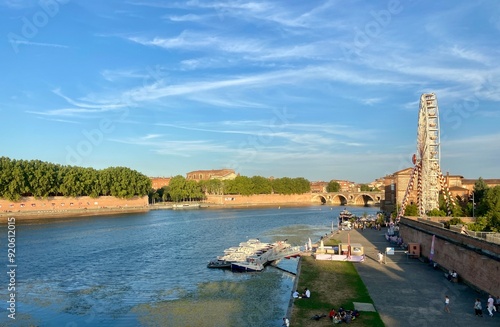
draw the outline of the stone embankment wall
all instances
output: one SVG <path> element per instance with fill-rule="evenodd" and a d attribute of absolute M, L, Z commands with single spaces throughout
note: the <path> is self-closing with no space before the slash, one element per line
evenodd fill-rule
<path fill-rule="evenodd" d="M 500 290 L 500 249 L 500 245 L 483 240 L 467 236 L 458 232 L 438 227 L 435 223 L 433 224 L 406 218 L 402 218 L 400 222 L 400 234 L 405 243 L 419 243 L 422 256 L 428 258 L 430 254 L 432 240 L 432 236 L 435 235 L 434 252 L 433 261 L 442 267 L 448 270 L 455 270 L 458 274 L 460 281 L 468 284 L 481 291 L 492 294 L 497 294 Z"/>
<path fill-rule="evenodd" d="M 57 196 L 55 197 L 49 197 L 46 199 L 39 199 L 32 197 L 25 197 L 16 202 L 4 199 L 0 199 L 0 214 L 11 213 L 33 213 L 66 212 L 82 210 L 133 208 L 146 207 L 148 206 L 148 197 L 135 197 L 128 199 L 122 199 L 110 196 L 102 196 L 97 198 L 85 197 L 75 197 L 77 198 Z"/>
<path fill-rule="evenodd" d="M 247 196 L 239 195 L 211 195 L 207 196 L 206 203 L 231 206 L 232 205 L 270 205 L 277 204 L 275 205 L 296 204 L 321 204 L 321 199 L 319 196 L 314 198 L 309 192 L 304 194 L 283 195 L 279 194 L 264 194 Z"/>

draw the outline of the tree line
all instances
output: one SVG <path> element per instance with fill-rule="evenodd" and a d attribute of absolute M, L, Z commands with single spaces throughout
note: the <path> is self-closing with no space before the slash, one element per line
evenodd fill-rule
<path fill-rule="evenodd" d="M 17 160 L 6 157 L 0 157 L 0 197 L 11 200 L 16 201 L 25 196 L 33 196 L 37 198 L 46 198 L 52 196 L 65 196 L 70 197 L 89 196 L 93 198 L 101 196 L 114 196 L 120 198 L 128 198 L 147 195 L 152 186 L 150 178 L 134 170 L 124 167 L 112 167 L 100 170 L 88 168 L 55 164 L 38 160 Z"/>
<path fill-rule="evenodd" d="M 157 190 L 151 190 L 150 195 L 151 200 L 155 201 L 159 200 L 176 202 L 190 200 L 203 200 L 208 195 L 243 195 L 247 196 L 259 194 L 282 194 L 286 195 L 295 194 L 301 194 L 310 192 L 310 182 L 306 179 L 301 177 L 295 178 L 290 178 L 286 177 L 273 179 L 268 179 L 264 177 L 258 176 L 249 177 L 245 176 L 238 176 L 232 180 L 220 180 L 216 179 L 196 181 L 192 180 L 188 180 L 179 174 L 171 179 L 169 185 Z"/>

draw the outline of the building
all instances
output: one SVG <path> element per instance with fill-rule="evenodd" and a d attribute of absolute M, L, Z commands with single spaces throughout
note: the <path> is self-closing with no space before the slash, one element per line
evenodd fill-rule
<path fill-rule="evenodd" d="M 200 170 L 189 172 L 185 175 L 187 180 L 192 180 L 196 181 L 205 180 L 215 179 L 224 180 L 233 180 L 238 176 L 233 169 L 220 169 L 218 170 Z"/>
<path fill-rule="evenodd" d="M 152 188 L 156 190 L 161 188 L 165 186 L 168 186 L 171 179 L 171 177 L 150 177 L 152 184 Z"/>
<path fill-rule="evenodd" d="M 315 182 L 310 182 L 310 191 L 313 193 L 323 193 L 327 192 L 327 187 L 329 183 L 327 182 L 322 181 L 319 181 Z"/>

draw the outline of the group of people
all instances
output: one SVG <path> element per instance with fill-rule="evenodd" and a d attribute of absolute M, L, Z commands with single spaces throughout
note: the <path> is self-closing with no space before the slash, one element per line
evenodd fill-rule
<path fill-rule="evenodd" d="M 489 316 L 493 317 L 493 313 L 498 311 L 499 309 L 500 311 L 500 295 L 495 298 L 491 295 L 489 295 L 487 301 L 487 309 Z M 483 313 L 481 301 L 479 298 L 476 298 L 474 304 L 473 309 L 474 307 L 475 316 L 483 317 Z M 450 300 L 448 296 L 446 294 L 445 298 L 444 309 L 445 312 L 450 313 Z"/>
<path fill-rule="evenodd" d="M 500 311 L 500 296 L 497 296 L 496 299 L 491 295 L 489 295 L 487 302 L 487 309 L 488 313 L 492 318 L 493 316 L 493 312 L 498 312 L 499 309 Z M 477 298 L 474 304 L 475 315 L 481 317 L 483 317 L 482 305 L 480 300 L 481 299 Z"/>
<path fill-rule="evenodd" d="M 306 299 L 311 297 L 311 294 L 309 289 L 307 288 L 305 288 L 303 293 L 299 293 L 298 290 L 295 290 L 292 295 L 292 297 L 296 299 L 297 298 L 306 298 Z"/>
<path fill-rule="evenodd" d="M 458 282 L 458 275 L 456 271 L 454 270 L 450 271 L 449 271 L 447 275 L 446 273 L 446 278 L 450 281 L 454 282 Z"/>
<path fill-rule="evenodd" d="M 344 310 L 341 306 L 336 312 L 334 308 L 332 308 L 329 314 L 329 317 L 331 321 L 335 324 L 344 323 L 349 323 L 360 315 L 359 311 L 355 310 Z"/>

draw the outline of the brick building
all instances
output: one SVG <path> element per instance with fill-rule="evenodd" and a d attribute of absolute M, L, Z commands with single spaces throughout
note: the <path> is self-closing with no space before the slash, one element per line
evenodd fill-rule
<path fill-rule="evenodd" d="M 310 189 L 312 193 L 323 193 L 327 192 L 327 190 L 328 182 L 320 181 L 316 181 L 318 182 L 310 182 Z"/>
<path fill-rule="evenodd" d="M 171 177 L 150 177 L 150 178 L 152 182 L 152 188 L 156 190 L 161 188 L 165 186 L 168 186 L 171 179 Z"/>
<path fill-rule="evenodd" d="M 189 172 L 185 175 L 187 180 L 195 180 L 195 181 L 215 179 L 224 180 L 233 180 L 238 176 L 233 169 L 221 169 L 217 170 L 200 170 Z"/>

